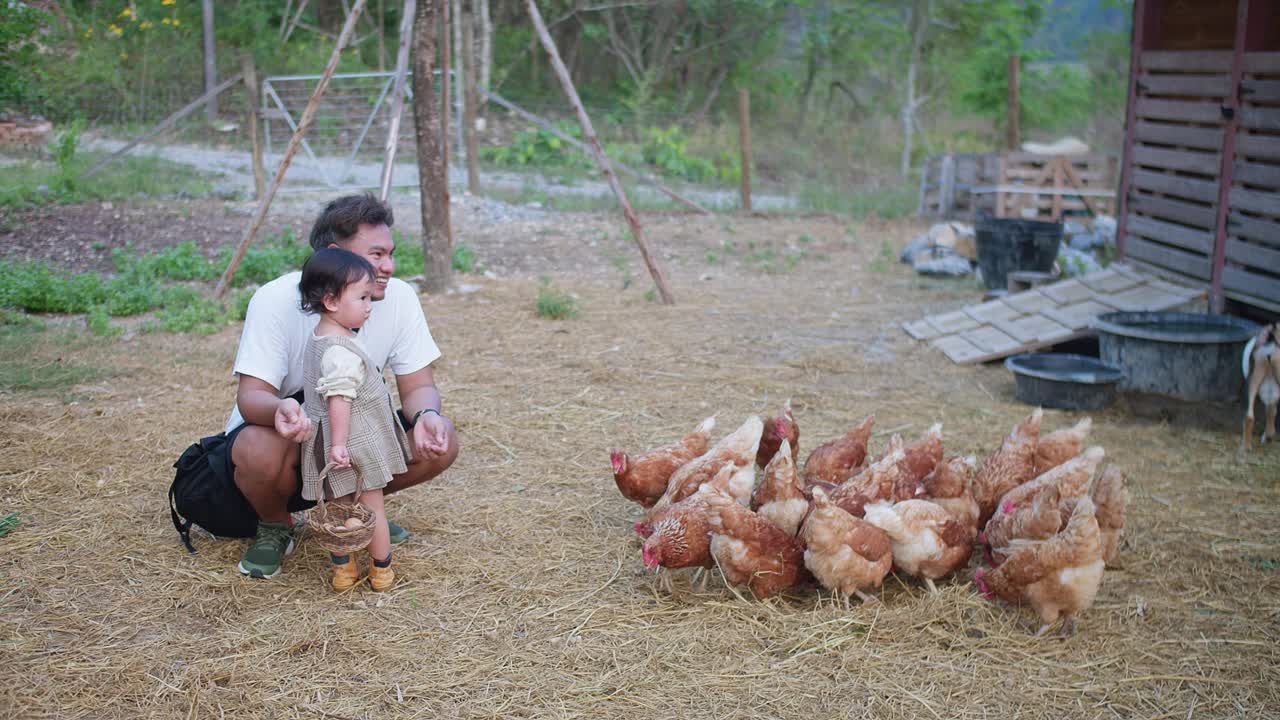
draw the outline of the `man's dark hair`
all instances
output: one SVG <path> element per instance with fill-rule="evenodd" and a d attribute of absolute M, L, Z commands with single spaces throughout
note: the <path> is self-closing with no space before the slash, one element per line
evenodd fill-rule
<path fill-rule="evenodd" d="M 358 232 L 360 225 L 384 225 L 391 227 L 394 221 L 391 207 L 371 193 L 341 196 L 328 203 L 317 218 L 311 231 L 309 241 L 312 248 L 318 250 L 333 244 L 342 244 L 348 241 Z"/>
<path fill-rule="evenodd" d="M 323 248 L 315 251 L 304 264 L 299 288 L 301 297 L 301 308 L 307 313 L 319 313 L 325 311 L 324 298 L 328 296 L 340 296 L 344 288 L 350 284 L 366 278 L 373 280 L 375 276 L 375 270 L 369 261 L 361 256 L 341 248 Z"/>

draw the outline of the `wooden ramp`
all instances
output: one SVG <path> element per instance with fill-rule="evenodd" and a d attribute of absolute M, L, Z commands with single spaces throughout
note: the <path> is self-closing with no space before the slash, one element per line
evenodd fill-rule
<path fill-rule="evenodd" d="M 959 365 L 989 361 L 1091 335 L 1089 321 L 1101 314 L 1117 311 L 1156 311 L 1167 310 L 1205 299 L 1206 289 L 1173 284 L 1121 263 L 1114 263 L 1104 270 L 1014 294 L 998 299 L 904 324 L 905 331 L 916 339 L 927 341 Z"/>

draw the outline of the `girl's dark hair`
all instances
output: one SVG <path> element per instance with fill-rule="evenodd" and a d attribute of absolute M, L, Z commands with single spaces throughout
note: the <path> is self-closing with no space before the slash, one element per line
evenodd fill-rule
<path fill-rule="evenodd" d="M 324 311 L 324 297 L 329 296 L 339 296 L 347 285 L 366 278 L 371 280 L 375 278 L 375 270 L 366 258 L 344 249 L 336 248 L 324 248 L 315 251 L 306 261 L 303 267 L 299 287 L 301 298 L 301 308 L 307 313 L 320 313 Z"/>

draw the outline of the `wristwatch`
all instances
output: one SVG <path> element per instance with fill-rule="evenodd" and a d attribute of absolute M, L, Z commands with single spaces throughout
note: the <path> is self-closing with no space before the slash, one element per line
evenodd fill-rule
<path fill-rule="evenodd" d="M 418 420 L 423 414 L 428 412 L 433 413 L 440 415 L 439 411 L 433 408 L 428 407 L 421 410 L 416 413 L 413 417 L 410 422 L 410 428 L 415 427 Z"/>

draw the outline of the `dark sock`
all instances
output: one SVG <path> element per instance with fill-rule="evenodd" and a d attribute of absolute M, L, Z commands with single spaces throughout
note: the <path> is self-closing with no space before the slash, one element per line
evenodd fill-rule
<path fill-rule="evenodd" d="M 332 564 L 337 565 L 343 565 L 349 562 L 350 558 L 349 555 L 337 555 L 331 554 L 331 560 Z"/>
<path fill-rule="evenodd" d="M 379 560 L 371 558 L 375 567 L 382 568 L 386 568 L 390 566 L 391 562 L 391 556 L 390 554 L 383 560 Z"/>

